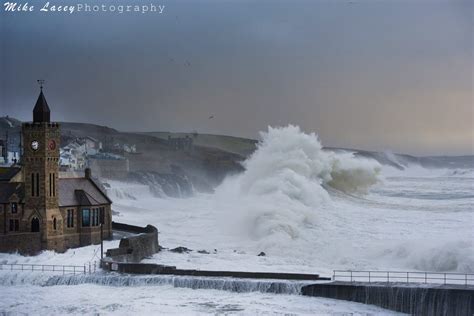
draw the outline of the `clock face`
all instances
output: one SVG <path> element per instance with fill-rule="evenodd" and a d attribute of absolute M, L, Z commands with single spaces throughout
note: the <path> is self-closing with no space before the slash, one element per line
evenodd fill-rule
<path fill-rule="evenodd" d="M 31 147 L 32 149 L 36 151 L 37 149 L 38 151 L 39 146 L 39 142 L 35 140 L 33 142 L 32 140 Z"/>
<path fill-rule="evenodd" d="M 56 142 L 54 140 L 50 140 L 48 144 L 48 146 L 50 150 L 54 150 L 56 147 Z"/>

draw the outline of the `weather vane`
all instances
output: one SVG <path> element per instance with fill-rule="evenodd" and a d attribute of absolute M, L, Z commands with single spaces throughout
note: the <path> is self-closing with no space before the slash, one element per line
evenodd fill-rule
<path fill-rule="evenodd" d="M 43 89 L 43 85 L 45 82 L 45 80 L 41 79 L 37 80 L 37 81 L 40 86 L 41 91 Z"/>

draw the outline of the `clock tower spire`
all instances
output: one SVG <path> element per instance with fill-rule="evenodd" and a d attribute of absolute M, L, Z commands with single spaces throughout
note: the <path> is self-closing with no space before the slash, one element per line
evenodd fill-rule
<path fill-rule="evenodd" d="M 50 121 L 50 109 L 43 92 L 43 80 L 38 80 L 40 87 L 40 93 L 33 110 L 33 121 L 22 124 L 23 152 L 22 163 L 23 175 L 25 186 L 25 209 L 31 211 L 31 217 L 37 217 L 40 222 L 40 231 L 44 248 L 48 249 L 62 247 L 59 245 L 49 245 L 53 236 L 62 234 L 62 219 L 59 210 L 58 182 L 59 166 L 59 154 L 60 128 L 59 124 Z"/>
<path fill-rule="evenodd" d="M 36 123 L 44 122 L 49 123 L 50 121 L 50 110 L 47 102 L 44 96 L 43 91 L 43 85 L 45 81 L 43 80 L 37 80 L 40 86 L 40 93 L 36 102 L 36 104 L 33 111 L 33 122 L 38 122 Z"/>

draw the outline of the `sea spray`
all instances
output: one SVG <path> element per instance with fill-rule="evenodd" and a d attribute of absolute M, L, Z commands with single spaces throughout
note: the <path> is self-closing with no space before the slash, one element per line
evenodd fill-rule
<path fill-rule="evenodd" d="M 261 132 L 261 140 L 256 150 L 243 164 L 245 171 L 238 175 L 227 179 L 216 191 L 217 208 L 222 208 L 234 205 L 225 215 L 225 220 L 231 223 L 230 229 L 246 233 L 250 238 L 259 242 L 262 249 L 275 252 L 283 246 L 291 246 L 291 240 L 306 238 L 302 233 L 321 224 L 321 214 L 331 208 L 331 198 L 325 186 L 330 186 L 345 193 L 364 194 L 369 187 L 377 182 L 380 165 L 375 161 L 357 158 L 349 153 L 338 154 L 324 151 L 316 135 L 303 133 L 299 127 L 290 125 L 286 127 L 268 128 L 267 132 Z"/>

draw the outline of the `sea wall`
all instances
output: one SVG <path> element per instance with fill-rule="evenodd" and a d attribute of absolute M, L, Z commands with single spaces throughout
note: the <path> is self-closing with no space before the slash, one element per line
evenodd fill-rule
<path fill-rule="evenodd" d="M 92 284 L 121 287 L 136 286 L 169 285 L 177 288 L 206 289 L 220 290 L 239 293 L 258 292 L 264 293 L 287 294 L 298 295 L 302 286 L 308 283 L 282 280 L 249 280 L 230 278 L 220 278 L 192 277 L 168 275 L 145 275 L 141 276 L 124 274 L 112 273 L 114 274 L 96 274 L 56 275 L 40 280 L 34 282 L 43 286 Z M 19 279 L 15 277 L 12 279 L 0 279 L 0 283 L 15 284 L 31 284 L 32 279 Z"/>
<path fill-rule="evenodd" d="M 107 249 L 105 262 L 129 262 L 136 263 L 147 257 L 151 256 L 159 251 L 158 234 L 157 228 L 151 225 L 144 227 L 135 226 L 121 223 L 112 222 L 112 229 L 132 233 L 137 235 L 134 235 L 125 237 L 120 240 L 119 248 Z"/>
<path fill-rule="evenodd" d="M 473 315 L 474 311 L 474 287 L 470 286 L 428 285 L 419 285 L 389 284 L 337 282 L 314 284 L 302 287 L 302 295 L 338 299 L 374 305 L 391 310 L 414 315 L 443 315 L 450 316 Z"/>
<path fill-rule="evenodd" d="M 178 269 L 174 266 L 168 266 L 150 263 L 140 263 L 141 259 L 151 256 L 160 250 L 158 242 L 158 231 L 155 227 L 150 225 L 142 227 L 120 223 L 112 222 L 112 227 L 114 231 L 120 231 L 135 234 L 122 238 L 118 248 L 108 249 L 106 253 L 106 257 L 102 260 L 102 268 L 107 271 L 114 271 L 122 273 L 133 274 L 189 276 L 194 277 L 223 277 L 238 278 L 261 279 L 300 280 L 331 280 L 327 278 L 322 278 L 316 274 L 281 273 L 261 272 L 229 271 L 218 271 L 187 269 Z"/>
<path fill-rule="evenodd" d="M 24 255 L 34 255 L 41 251 L 41 237 L 39 232 L 35 233 L 19 233 L 15 234 L 11 233 L 5 234 L 0 235 L 0 252 L 8 252 L 6 253 L 18 252 Z"/>
<path fill-rule="evenodd" d="M 174 266 L 170 266 L 148 263 L 113 262 L 105 265 L 105 268 L 110 271 L 115 271 L 123 273 L 134 274 L 159 275 L 170 275 L 179 276 L 198 277 L 221 278 L 257 279 L 288 280 L 310 281 L 323 280 L 328 280 L 328 278 L 323 278 L 316 274 L 281 273 L 265 272 L 226 271 L 197 270 L 193 269 L 178 269 Z"/>

